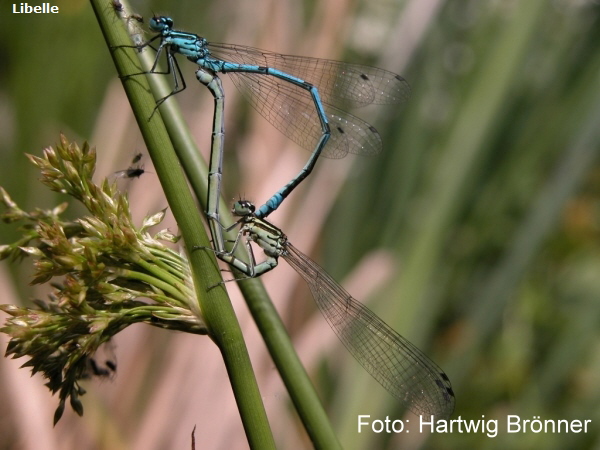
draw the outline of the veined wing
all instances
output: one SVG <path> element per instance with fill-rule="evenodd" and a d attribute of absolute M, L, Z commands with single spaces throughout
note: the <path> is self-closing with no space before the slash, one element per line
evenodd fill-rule
<path fill-rule="evenodd" d="M 246 46 L 210 42 L 208 46 L 213 56 L 227 61 L 273 68 L 302 79 L 317 87 L 323 102 L 342 109 L 353 107 L 358 107 L 370 104 L 396 104 L 406 101 L 410 96 L 410 86 L 404 78 L 394 73 L 378 68 L 364 65 L 352 64 L 339 61 L 291 55 L 284 55 Z"/>
<path fill-rule="evenodd" d="M 390 327 L 369 309 L 353 298 L 317 264 L 287 242 L 282 257 L 302 276 L 309 286 L 319 308 L 330 326 L 351 354 L 378 382 L 415 414 L 445 419 L 451 415 L 454 409 L 455 399 L 451 384 L 445 373 L 420 350 Z"/>
<path fill-rule="evenodd" d="M 256 110 L 280 131 L 302 147 L 312 151 L 323 134 L 316 107 L 309 92 L 301 87 L 272 76 L 240 72 L 229 72 L 233 82 Z M 356 116 L 328 104 L 324 104 L 324 109 L 329 121 L 331 133 L 329 141 L 323 150 L 322 156 L 333 158 L 342 158 L 349 153 L 365 155 L 376 155 L 382 150 L 382 140 L 376 129 Z"/>

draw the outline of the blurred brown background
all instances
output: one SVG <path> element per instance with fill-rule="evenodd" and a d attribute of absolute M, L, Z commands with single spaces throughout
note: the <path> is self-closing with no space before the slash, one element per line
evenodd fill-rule
<path fill-rule="evenodd" d="M 210 40 L 255 46 L 275 51 L 375 65 L 403 75 L 413 87 L 412 99 L 400 108 L 367 108 L 354 112 L 377 127 L 384 140 L 384 152 L 377 157 L 319 161 L 313 174 L 271 218 L 300 250 L 312 256 L 351 293 L 434 359 L 449 375 L 458 398 L 454 417 L 499 419 L 500 431 L 494 439 L 478 433 L 384 435 L 357 431 L 357 416 L 404 418 L 416 423 L 414 415 L 401 416 L 393 400 L 345 351 L 315 309 L 307 287 L 285 263 L 263 278 L 321 395 L 341 441 L 347 449 L 425 448 L 597 448 L 600 444 L 600 329 L 600 171 L 596 161 L 600 146 L 600 2 L 591 0 L 519 1 L 436 0 L 302 1 L 277 0 L 161 1 L 132 2 L 134 10 L 147 18 L 157 11 L 174 17 L 176 28 L 200 34 Z M 51 418 L 57 403 L 39 377 L 17 367 L 24 362 L 0 359 L 0 449 L 190 449 L 190 432 L 196 424 L 196 449 L 247 448 L 247 444 L 219 352 L 209 339 L 134 325 L 119 335 L 114 343 L 119 368 L 113 381 L 87 383 L 83 419 L 69 410 L 54 429 Z M 59 15 L 0 15 L 0 183 L 24 209 L 46 208 L 65 200 L 42 189 L 36 172 L 23 155 L 57 143 L 60 131 L 76 141 L 88 140 L 98 150 L 98 180 L 127 167 L 136 151 L 146 152 L 89 3 L 82 0 L 58 0 Z M 258 203 L 291 178 L 309 156 L 250 109 L 224 74 L 227 103 L 225 182 L 226 199 L 241 195 Z M 263 344 L 234 285 L 230 285 L 279 449 L 311 447 Z M 212 97 L 194 81 L 194 64 L 180 60 L 189 88 L 177 98 L 204 154 L 208 155 L 212 116 Z M 508 434 L 502 430 L 508 414 L 531 418 L 593 420 L 587 434 Z M 0 263 L 1 303 L 26 304 L 47 294 L 43 287 L 28 286 L 31 270 L 27 264 Z M 149 173 L 136 180 L 122 180 L 138 220 L 167 206 L 155 175 Z M 0 244 L 15 240 L 17 229 L 2 224 Z M 75 217 L 80 212 L 75 205 L 66 214 Z M 151 160 L 144 158 L 145 170 L 152 172 Z"/>

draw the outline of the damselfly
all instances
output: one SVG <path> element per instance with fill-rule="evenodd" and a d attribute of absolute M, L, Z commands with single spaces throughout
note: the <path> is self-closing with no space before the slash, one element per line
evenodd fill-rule
<path fill-rule="evenodd" d="M 403 102 L 410 96 L 410 87 L 403 77 L 385 70 L 363 65 L 358 65 L 329 60 L 280 54 L 245 46 L 210 42 L 195 34 L 173 29 L 173 19 L 163 16 L 156 16 L 149 21 L 150 29 L 159 33 L 147 42 L 135 47 L 142 48 L 159 39 L 155 61 L 149 73 L 173 73 L 175 87 L 170 95 L 160 100 L 159 104 L 171 95 L 187 88 L 175 55 L 182 54 L 208 72 L 214 74 L 221 72 L 230 74 L 233 82 L 256 110 L 279 130 L 301 146 L 312 151 L 311 157 L 299 173 L 255 212 L 257 217 L 266 217 L 309 175 L 320 155 L 332 158 L 340 158 L 349 153 L 371 155 L 379 153 L 382 147 L 381 137 L 374 127 L 345 111 L 349 108 L 375 104 L 390 104 Z M 168 65 L 166 72 L 157 72 L 158 60 L 165 50 Z"/>
<path fill-rule="evenodd" d="M 250 277 L 255 277 L 276 268 L 279 256 L 287 261 L 308 284 L 319 309 L 334 332 L 357 361 L 386 389 L 417 415 L 448 418 L 454 410 L 455 399 L 451 384 L 446 374 L 419 349 L 389 326 L 375 314 L 349 294 L 317 264 L 293 246 L 281 230 L 263 219 L 257 218 L 254 213 L 255 206 L 247 201 L 237 201 L 232 212 L 241 219 L 237 222 L 241 227 L 232 252 L 216 253 L 218 257 Z M 234 256 L 235 247 L 243 240 L 251 257 L 248 264 Z M 266 256 L 265 261 L 257 264 L 252 252 L 251 241 L 262 248 Z"/>

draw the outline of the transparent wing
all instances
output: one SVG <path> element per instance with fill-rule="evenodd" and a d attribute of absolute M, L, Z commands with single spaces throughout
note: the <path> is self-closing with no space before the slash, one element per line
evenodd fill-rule
<path fill-rule="evenodd" d="M 363 155 L 376 155 L 382 150 L 381 137 L 375 128 L 357 117 L 344 111 L 343 108 L 366 105 L 372 103 L 396 103 L 406 100 L 411 90 L 403 77 L 375 67 L 347 64 L 336 61 L 277 54 L 249 47 L 221 44 L 209 44 L 213 57 L 233 62 L 274 68 L 309 82 L 317 87 L 331 128 L 331 137 L 323 152 L 323 156 L 334 158 L 344 157 L 348 152 Z M 315 104 L 308 91 L 277 77 L 240 72 L 229 72 L 233 82 L 256 110 L 280 131 L 304 148 L 312 151 L 322 134 L 320 123 Z"/>
<path fill-rule="evenodd" d="M 210 43 L 208 46 L 213 56 L 228 61 L 274 68 L 309 82 L 318 88 L 323 102 L 339 108 L 358 107 L 370 104 L 396 104 L 406 101 L 410 96 L 410 87 L 405 79 L 394 73 L 375 67 L 346 63 L 338 61 L 291 55 L 284 55 L 246 46 L 218 43 Z"/>
<path fill-rule="evenodd" d="M 451 384 L 446 374 L 419 349 L 391 328 L 366 307 L 352 297 L 318 265 L 290 244 L 287 243 L 283 258 L 302 276 L 309 286 L 319 308 L 328 323 L 351 354 L 377 381 L 409 409 L 418 415 L 429 416 L 433 415 L 437 418 L 448 418 L 454 410 L 455 399 Z"/>
<path fill-rule="evenodd" d="M 285 135 L 302 147 L 312 152 L 322 135 L 322 131 L 316 107 L 309 92 L 295 85 L 272 76 L 235 72 L 229 72 L 233 82 L 244 95 L 251 105 L 255 109 L 274 126 Z M 331 136 L 321 155 L 331 158 L 341 158 L 350 153 L 365 155 L 376 155 L 382 150 L 382 140 L 376 129 L 357 117 L 325 103 L 324 108 L 330 124 Z"/>

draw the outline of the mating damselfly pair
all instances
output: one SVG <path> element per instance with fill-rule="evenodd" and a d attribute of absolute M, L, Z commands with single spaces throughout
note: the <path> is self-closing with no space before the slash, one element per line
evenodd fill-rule
<path fill-rule="evenodd" d="M 279 54 L 240 45 L 212 43 L 195 34 L 174 29 L 173 19 L 157 15 L 148 21 L 150 28 L 159 34 L 135 48 L 141 49 L 157 42 L 155 61 L 149 73 L 171 73 L 174 79 L 174 89 L 168 97 L 185 89 L 186 85 L 176 58 L 179 53 L 199 66 L 195 77 L 211 91 L 215 99 L 209 178 L 207 211 L 215 253 L 219 258 L 252 278 L 275 268 L 281 255 L 307 282 L 323 315 L 331 327 L 358 362 L 381 384 L 408 408 L 417 414 L 448 417 L 454 409 L 454 395 L 448 378 L 442 370 L 410 342 L 398 334 L 367 308 L 353 298 L 319 266 L 289 243 L 282 231 L 264 219 L 311 173 L 319 156 L 341 158 L 348 154 L 374 155 L 382 150 L 382 140 L 376 129 L 345 109 L 371 104 L 400 103 L 409 97 L 410 89 L 407 82 L 399 75 L 373 67 L 320 59 Z M 298 174 L 259 208 L 246 201 L 237 201 L 233 211 L 240 219 L 231 227 L 240 226 L 236 245 L 243 241 L 249 251 L 249 261 L 243 261 L 226 249 L 218 206 L 221 188 L 224 135 L 224 95 L 218 73 L 228 73 L 237 87 L 257 111 L 278 129 L 301 146 L 312 151 L 310 158 Z M 263 249 L 267 260 L 256 264 L 250 245 L 252 241 Z M 164 52 L 167 60 L 167 72 L 157 72 L 159 59 Z"/>

